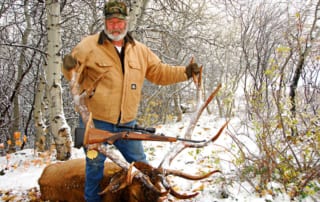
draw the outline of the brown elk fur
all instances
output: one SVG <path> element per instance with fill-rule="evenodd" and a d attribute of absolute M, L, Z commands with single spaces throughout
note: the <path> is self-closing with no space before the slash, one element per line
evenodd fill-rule
<path fill-rule="evenodd" d="M 79 202 L 84 201 L 85 162 L 85 159 L 75 159 L 56 163 L 47 166 L 44 170 L 38 181 L 40 188 L 42 200 L 57 201 Z M 160 196 L 158 193 L 153 193 L 138 180 L 134 178 L 131 184 L 121 190 L 114 192 L 107 192 L 102 195 L 104 202 L 138 202 L 157 201 Z M 116 175 L 124 175 L 121 168 L 114 163 L 110 162 L 105 163 L 104 177 L 101 183 L 101 190 L 108 186 L 112 177 Z"/>

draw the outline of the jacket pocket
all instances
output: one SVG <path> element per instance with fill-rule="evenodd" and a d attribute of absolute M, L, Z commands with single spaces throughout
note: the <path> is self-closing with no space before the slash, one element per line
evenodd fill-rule
<path fill-rule="evenodd" d="M 102 61 L 98 61 L 96 62 L 95 62 L 98 67 L 103 68 L 109 68 L 113 66 L 113 64 L 109 62 Z"/>
<path fill-rule="evenodd" d="M 129 65 L 130 69 L 134 69 L 138 70 L 142 69 L 140 65 L 138 63 L 134 62 L 129 62 Z"/>
<path fill-rule="evenodd" d="M 97 61 L 95 62 L 95 66 L 96 67 L 92 68 L 92 73 L 91 71 L 92 77 L 94 74 L 94 79 L 96 79 L 102 76 L 107 76 L 112 69 L 113 65 L 112 63 L 103 61 Z"/>
<path fill-rule="evenodd" d="M 131 78 L 127 78 L 132 82 L 141 83 L 144 79 L 144 74 L 143 69 L 139 63 L 135 62 L 134 63 L 133 61 L 128 63 L 129 68 L 128 69 L 130 77 Z"/>

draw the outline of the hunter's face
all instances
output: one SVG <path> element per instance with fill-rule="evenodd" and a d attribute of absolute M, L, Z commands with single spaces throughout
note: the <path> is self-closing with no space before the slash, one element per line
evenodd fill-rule
<path fill-rule="evenodd" d="M 126 36 L 128 27 L 127 25 L 127 21 L 122 19 L 116 18 L 110 18 L 105 20 L 106 33 L 111 40 L 115 41 L 119 41 L 123 39 Z"/>

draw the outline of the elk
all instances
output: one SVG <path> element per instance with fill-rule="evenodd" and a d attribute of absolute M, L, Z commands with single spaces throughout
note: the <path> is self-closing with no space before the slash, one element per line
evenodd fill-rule
<path fill-rule="evenodd" d="M 101 193 L 103 201 L 114 202 L 124 201 L 133 202 L 140 202 L 161 201 L 169 195 L 171 195 L 179 199 L 188 199 L 197 196 L 198 192 L 187 194 L 183 194 L 179 193 L 173 189 L 167 177 L 171 175 L 190 180 L 199 180 L 207 178 L 213 174 L 221 171 L 215 170 L 199 176 L 187 174 L 177 170 L 165 169 L 164 165 L 170 164 L 175 157 L 182 151 L 187 148 L 197 148 L 204 147 L 218 138 L 228 123 L 227 121 L 214 136 L 208 140 L 200 143 L 190 142 L 176 142 L 173 148 L 163 159 L 158 167 L 154 167 L 144 163 L 135 162 L 131 164 L 123 160 L 112 150 L 104 144 L 98 143 L 87 145 L 88 149 L 93 149 L 98 151 L 105 155 L 111 162 L 105 162 L 105 168 L 104 177 L 100 184 L 103 191 Z M 84 201 L 85 159 L 75 159 L 48 165 L 44 170 L 38 182 L 40 186 L 41 200 L 60 201 Z M 72 69 L 72 78 L 70 82 L 70 87 L 78 110 L 83 120 L 87 123 L 86 128 L 94 128 L 90 114 L 84 104 L 83 100 L 85 96 L 89 96 L 94 90 L 94 86 L 80 94 L 78 81 L 79 77 L 77 73 Z M 198 102 L 197 110 L 191 119 L 189 125 L 186 136 L 191 134 L 201 114 L 217 93 L 221 86 L 220 84 L 203 103 Z M 198 92 L 201 91 L 201 77 L 202 67 L 198 78 L 195 75 L 193 78 L 197 88 Z"/>

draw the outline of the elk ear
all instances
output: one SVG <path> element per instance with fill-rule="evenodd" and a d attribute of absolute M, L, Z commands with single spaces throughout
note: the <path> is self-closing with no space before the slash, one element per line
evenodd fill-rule
<path fill-rule="evenodd" d="M 142 171 L 146 170 L 145 171 L 151 170 L 154 168 L 150 165 L 142 162 L 135 162 L 134 165 L 136 168 Z"/>
<path fill-rule="evenodd" d="M 116 192 L 127 187 L 127 186 L 131 185 L 134 174 L 132 174 L 133 163 L 132 163 L 129 168 L 130 169 L 126 170 L 124 169 L 117 173 L 111 178 L 110 182 L 106 188 L 101 192 L 99 193 L 100 195 L 104 194 L 108 192 Z"/>
<path fill-rule="evenodd" d="M 156 169 L 150 165 L 142 162 L 135 162 L 134 164 L 135 168 L 136 168 L 144 174 L 149 177 L 149 178 L 153 184 L 157 182 L 159 177 L 159 174 L 161 174 L 162 169 Z M 155 186 L 158 187 L 159 189 L 159 186 Z"/>

